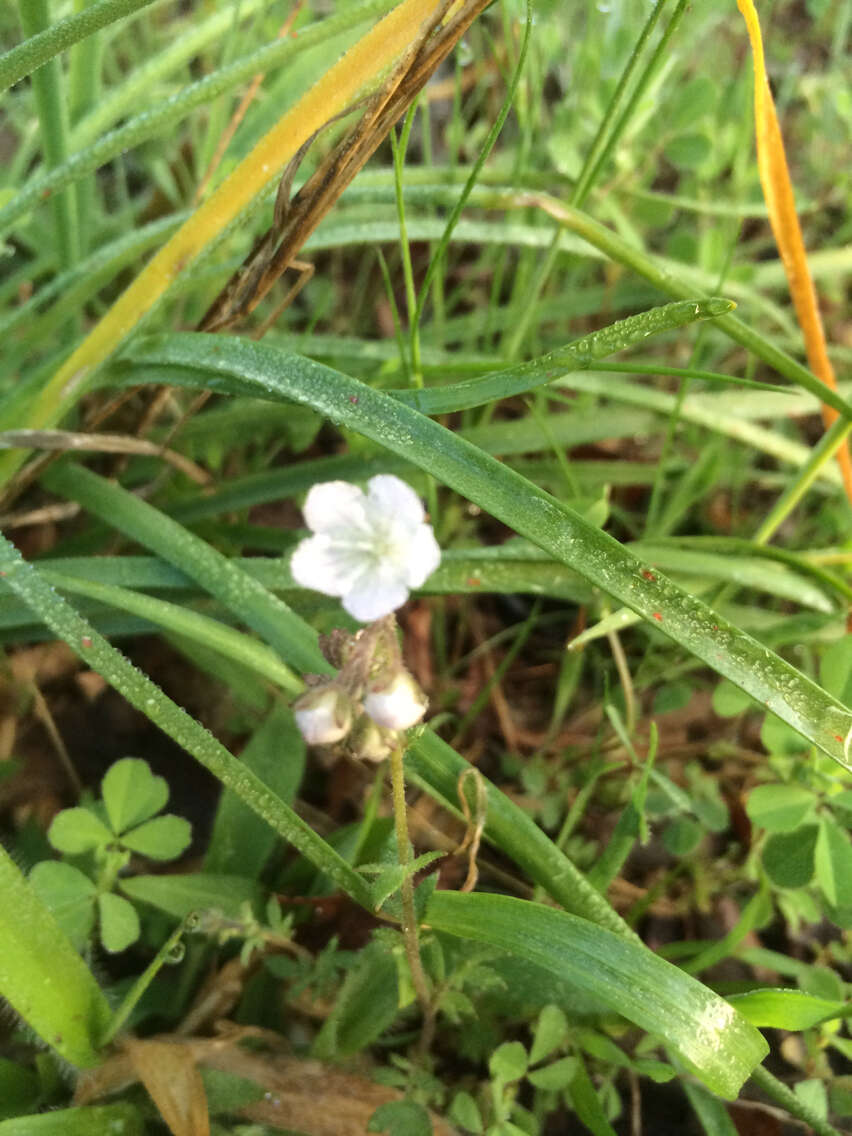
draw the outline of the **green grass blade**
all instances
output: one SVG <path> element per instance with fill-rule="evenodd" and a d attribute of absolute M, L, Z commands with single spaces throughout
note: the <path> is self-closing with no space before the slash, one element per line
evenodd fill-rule
<path fill-rule="evenodd" d="M 429 415 L 443 414 L 484 405 L 490 402 L 524 393 L 565 376 L 575 369 L 586 370 L 596 361 L 641 343 L 650 336 L 685 326 L 694 322 L 717 318 L 732 310 L 735 304 L 720 297 L 703 301 L 682 301 L 666 305 L 629 317 L 583 337 L 532 361 L 449 386 L 424 390 L 402 390 L 389 392 L 401 402 Z"/>
<path fill-rule="evenodd" d="M 45 164 L 49 169 L 54 169 L 65 162 L 68 152 L 68 106 L 64 92 L 62 71 L 57 60 L 52 59 L 33 74 L 32 83 L 39 118 L 41 143 Z M 52 205 L 60 263 L 66 268 L 73 266 L 79 258 L 80 248 L 76 196 L 74 188 L 69 186 L 52 197 Z M 25 34 L 31 36 L 45 30 L 49 24 L 48 0 L 20 0 L 21 23 Z"/>
<path fill-rule="evenodd" d="M 763 1037 L 722 998 L 645 948 L 586 921 L 542 905 L 505 896 L 436 891 L 428 902 L 425 919 L 435 929 L 492 946 L 528 960 L 601 999 L 618 1013 L 666 1043 L 695 1076 L 712 1091 L 727 1099 L 734 1099 L 747 1078 L 769 1051 Z"/>
<path fill-rule="evenodd" d="M 852 713 L 804 675 L 705 605 L 635 558 L 624 547 L 537 486 L 436 423 L 382 393 L 314 361 L 280 352 L 263 344 L 187 333 L 151 338 L 131 346 L 126 357 L 140 363 L 174 366 L 174 382 L 230 394 L 293 400 L 314 407 L 332 421 L 371 438 L 466 497 L 627 606 L 750 695 L 847 768 L 852 768 L 849 748 L 852 737 Z M 146 371 L 130 367 L 129 382 L 138 383 Z"/>
<path fill-rule="evenodd" d="M 0 56 L 0 93 L 32 72 L 41 67 L 59 53 L 102 28 L 150 4 L 154 0 L 98 0 L 82 11 L 67 17 L 37 33 Z"/>

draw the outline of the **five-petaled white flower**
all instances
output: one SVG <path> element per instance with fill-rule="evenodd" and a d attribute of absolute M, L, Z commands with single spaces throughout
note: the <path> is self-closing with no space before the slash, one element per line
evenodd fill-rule
<path fill-rule="evenodd" d="M 377 475 L 368 481 L 366 494 L 358 487 L 342 480 L 314 485 L 307 496 L 303 510 L 305 521 L 313 534 L 298 545 L 291 558 L 291 572 L 297 584 L 328 595 L 341 597 L 344 609 L 360 622 L 371 622 L 399 608 L 407 600 L 410 588 L 419 587 L 439 565 L 441 553 L 431 526 L 425 522 L 423 505 L 411 487 L 393 475 Z"/>

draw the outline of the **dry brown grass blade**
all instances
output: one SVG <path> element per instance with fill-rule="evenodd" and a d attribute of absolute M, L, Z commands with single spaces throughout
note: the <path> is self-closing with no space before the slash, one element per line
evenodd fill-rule
<path fill-rule="evenodd" d="M 815 289 L 808 265 L 780 128 L 767 74 L 759 20 L 752 0 L 736 0 L 746 23 L 754 62 L 754 100 L 757 155 L 760 178 L 773 232 L 786 273 L 798 321 L 803 333 L 809 366 L 816 376 L 832 390 L 836 390 L 836 379 L 829 357 Z M 852 504 L 852 462 L 847 442 L 837 453 L 847 498 Z M 833 408 L 824 406 L 821 413 L 827 428 L 839 416 Z"/>
<path fill-rule="evenodd" d="M 442 0 L 415 40 L 377 92 L 369 98 L 361 118 L 332 151 L 291 201 L 288 192 L 297 166 L 314 137 L 304 145 L 285 171 L 276 202 L 273 225 L 255 244 L 243 264 L 213 302 L 198 326 L 201 331 L 221 331 L 252 312 L 295 258 L 304 243 L 389 132 L 392 126 L 409 108 L 428 80 L 490 0 L 470 0 L 458 7 L 452 0 Z M 442 26 L 446 14 L 455 7 L 457 12 Z"/>

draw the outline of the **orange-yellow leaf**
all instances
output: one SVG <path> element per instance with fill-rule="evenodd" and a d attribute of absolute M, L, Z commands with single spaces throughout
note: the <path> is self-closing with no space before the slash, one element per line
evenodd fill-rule
<path fill-rule="evenodd" d="M 754 107 L 758 169 L 772 229 L 786 273 L 798 321 L 803 333 L 809 365 L 816 376 L 831 389 L 836 389 L 836 381 L 828 353 L 814 285 L 809 270 L 780 128 L 766 70 L 761 30 L 753 0 L 736 0 L 746 23 L 754 61 Z M 837 453 L 847 496 L 852 503 L 852 464 L 848 444 L 844 444 Z M 838 416 L 834 408 L 823 406 L 823 421 L 828 427 Z"/>

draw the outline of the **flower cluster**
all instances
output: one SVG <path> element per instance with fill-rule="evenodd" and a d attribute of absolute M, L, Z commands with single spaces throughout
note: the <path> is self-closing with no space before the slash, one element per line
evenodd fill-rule
<path fill-rule="evenodd" d="M 378 475 L 368 481 L 366 494 L 356 486 L 340 481 L 315 485 L 308 493 L 303 512 L 312 535 L 298 545 L 291 559 L 292 578 L 301 585 L 342 599 L 344 609 L 360 621 L 376 621 L 354 636 L 338 630 L 323 643 L 324 653 L 339 672 L 331 679 L 316 676 L 309 680 L 310 689 L 293 704 L 296 723 L 309 745 L 346 747 L 352 755 L 381 762 L 398 743 L 398 735 L 421 720 L 429 703 L 402 663 L 392 612 L 407 600 L 410 588 L 420 586 L 440 563 L 440 549 L 417 496 L 408 485 L 392 475 Z"/>
<path fill-rule="evenodd" d="M 387 616 L 353 636 L 339 631 L 323 643 L 327 658 L 340 668 L 333 678 L 314 677 L 309 690 L 294 703 L 294 714 L 298 728 L 309 744 L 327 746 L 342 744 L 354 756 L 373 761 L 382 761 L 398 742 L 398 734 L 419 722 L 427 709 L 427 699 L 402 663 L 393 615 Z"/>

